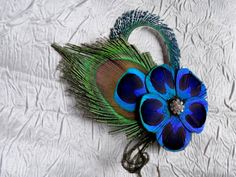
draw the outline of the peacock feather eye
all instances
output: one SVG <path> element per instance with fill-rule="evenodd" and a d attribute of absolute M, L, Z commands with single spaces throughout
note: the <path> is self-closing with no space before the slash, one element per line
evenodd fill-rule
<path fill-rule="evenodd" d="M 178 119 L 177 117 L 173 116 L 170 119 L 170 120 L 163 129 L 162 134 L 158 137 L 157 137 L 159 144 L 163 146 L 166 149 L 172 151 L 178 151 L 184 149 L 189 143 L 191 139 L 191 134 L 182 124 Z"/>
<path fill-rule="evenodd" d="M 178 70 L 176 80 L 176 86 L 177 96 L 182 99 L 188 99 L 192 97 L 200 97 L 204 98 L 206 95 L 206 88 L 204 84 L 189 70 L 187 68 L 183 68 L 183 69 Z"/>
<path fill-rule="evenodd" d="M 157 125 L 163 121 L 164 117 L 164 115 L 157 111 L 164 105 L 158 100 L 156 99 L 148 99 L 143 102 L 143 106 L 141 108 L 141 113 L 144 118 L 144 122 L 149 125 L 153 125 L 151 126 Z"/>
<path fill-rule="evenodd" d="M 184 146 L 186 134 L 185 128 L 183 127 L 178 128 L 175 132 L 173 129 L 173 127 L 170 122 L 169 124 L 167 124 L 163 130 L 162 134 L 163 144 L 164 144 L 166 148 L 173 150 L 177 150 L 182 148 Z"/>
<path fill-rule="evenodd" d="M 195 128 L 199 128 L 205 123 L 206 117 L 206 110 L 204 106 L 205 105 L 203 105 L 199 103 L 194 103 L 190 105 L 189 108 L 191 112 L 191 114 L 188 114 L 186 117 L 187 122 L 193 126 Z"/>
<path fill-rule="evenodd" d="M 179 87 L 182 91 L 187 89 L 189 86 L 190 90 L 190 93 L 192 97 L 194 96 L 198 96 L 201 90 L 201 83 L 194 75 L 190 74 L 186 74 L 182 76 L 179 82 Z"/>
<path fill-rule="evenodd" d="M 169 118 L 169 112 L 167 103 L 164 99 L 159 96 L 155 94 L 146 94 L 142 97 L 139 108 L 139 113 L 141 121 L 143 125 L 147 130 L 148 131 L 152 132 L 156 132 L 160 129 L 161 129 L 164 124 L 166 124 L 166 123 Z"/>
<path fill-rule="evenodd" d="M 138 100 L 143 95 L 148 92 L 147 91 L 145 85 L 145 76 L 142 72 L 137 69 L 133 68 L 130 68 L 121 76 L 117 84 L 114 94 L 114 98 L 117 104 L 122 108 L 126 110 L 131 112 L 135 111 L 136 104 Z"/>
<path fill-rule="evenodd" d="M 162 97 L 163 99 L 168 100 L 175 96 L 176 94 L 175 90 L 174 75 L 174 69 L 171 67 L 165 64 L 163 64 L 163 65 L 155 67 L 149 72 L 147 76 L 146 81 L 147 88 L 150 93 L 155 93 Z"/>
<path fill-rule="evenodd" d="M 122 77 L 117 87 L 117 93 L 120 98 L 125 102 L 130 103 L 135 103 L 140 95 L 144 94 L 146 92 L 142 89 L 144 88 L 144 84 L 141 79 L 137 75 L 129 73 Z"/>
<path fill-rule="evenodd" d="M 189 131 L 199 133 L 203 130 L 206 119 L 208 108 L 208 104 L 206 100 L 205 99 L 194 97 L 196 98 L 192 98 L 186 101 L 185 105 L 185 109 L 183 113 L 183 114 L 180 115 L 180 118 L 183 123 L 188 130 L 189 128 Z"/>
<path fill-rule="evenodd" d="M 172 73 L 165 68 L 163 67 L 158 67 L 156 68 L 151 72 L 150 79 L 153 86 L 157 91 L 163 94 L 167 93 L 166 84 L 172 89 L 174 88 L 174 82 L 172 77 Z"/>

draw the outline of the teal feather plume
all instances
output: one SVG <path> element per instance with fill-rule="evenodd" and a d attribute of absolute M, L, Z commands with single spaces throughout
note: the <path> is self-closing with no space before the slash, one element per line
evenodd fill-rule
<path fill-rule="evenodd" d="M 176 69 L 179 69 L 179 64 L 180 52 L 175 35 L 172 29 L 167 26 L 167 25 L 162 22 L 164 21 L 160 19 L 160 17 L 150 13 L 147 11 L 136 10 L 132 10 L 125 13 L 120 17 L 116 20 L 114 27 L 111 29 L 110 38 L 117 38 L 122 36 L 123 37 L 127 40 L 133 30 L 139 27 L 143 27 L 145 26 L 150 28 L 157 32 L 157 37 L 160 44 L 161 45 L 164 58 L 164 62 L 169 64 Z"/>
<path fill-rule="evenodd" d="M 90 117 L 100 122 L 106 123 L 113 127 L 112 132 L 125 132 L 128 138 L 135 138 L 144 134 L 145 132 L 140 126 L 136 118 L 127 118 L 124 114 L 116 112 L 117 105 L 112 106 L 108 100 L 104 95 L 103 91 L 98 87 L 96 79 L 96 74 L 98 70 L 104 63 L 109 62 L 110 66 L 106 67 L 105 70 L 109 70 L 109 67 L 113 67 L 117 65 L 124 65 L 128 64 L 134 67 L 136 66 L 141 68 L 145 71 L 149 71 L 155 64 L 148 53 L 140 53 L 134 46 L 129 44 L 126 40 L 121 38 L 117 39 L 106 39 L 99 41 L 92 45 L 84 44 L 79 46 L 68 44 L 62 47 L 55 43 L 51 46 L 62 56 L 62 60 L 60 61 L 59 68 L 63 74 L 62 78 L 68 82 L 69 86 L 69 92 L 74 95 L 79 106 L 86 110 L 88 114 L 87 117 Z M 113 73 L 110 73 L 110 77 L 119 71 L 116 71 L 112 68 Z"/>

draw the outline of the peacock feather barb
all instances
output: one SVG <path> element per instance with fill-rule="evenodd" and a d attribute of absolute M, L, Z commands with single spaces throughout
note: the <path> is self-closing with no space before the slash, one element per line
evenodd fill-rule
<path fill-rule="evenodd" d="M 80 46 L 67 44 L 63 47 L 53 43 L 52 47 L 64 58 L 60 61 L 59 67 L 62 73 L 62 78 L 66 80 L 69 85 L 69 92 L 75 97 L 79 107 L 81 107 L 87 112 L 87 116 L 100 122 L 106 123 L 112 127 L 112 132 L 124 132 L 132 142 L 138 142 L 130 148 L 126 147 L 122 163 L 123 167 L 131 172 L 140 173 L 140 169 L 147 163 L 149 157 L 144 151 L 149 145 L 156 141 L 161 146 L 170 151 L 179 151 L 184 149 L 190 142 L 192 133 L 199 133 L 203 130 L 208 109 L 208 105 L 206 99 L 206 87 L 188 68 L 179 68 L 179 63 L 180 53 L 175 36 L 172 30 L 162 23 L 159 17 L 150 13 L 136 10 L 127 12 L 118 18 L 113 29 L 111 30 L 110 39 L 103 39 L 93 44 L 83 44 Z M 155 30 L 158 35 L 158 40 L 162 46 L 165 64 L 157 66 L 148 52 L 142 54 L 134 45 L 128 44 L 128 38 L 131 33 L 136 27 L 146 26 Z M 132 155 L 137 148 L 139 153 Z"/>
<path fill-rule="evenodd" d="M 112 39 L 117 38 L 122 36 L 127 40 L 133 30 L 139 27 L 146 27 L 150 29 L 156 36 L 161 46 L 164 60 L 165 63 L 168 63 L 172 65 L 175 69 L 179 69 L 179 65 L 180 51 L 174 34 L 172 29 L 170 28 L 165 24 L 163 22 L 160 18 L 160 17 L 150 13 L 147 11 L 143 11 L 133 10 L 125 13 L 120 17 L 116 20 L 114 27 L 111 30 L 110 38 Z"/>

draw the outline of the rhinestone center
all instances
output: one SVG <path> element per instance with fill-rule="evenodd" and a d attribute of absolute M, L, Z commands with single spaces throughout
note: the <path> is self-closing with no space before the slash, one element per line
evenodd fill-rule
<path fill-rule="evenodd" d="M 181 99 L 175 98 L 172 100 L 171 101 L 169 105 L 170 109 L 170 110 L 172 113 L 172 114 L 176 115 L 180 115 L 184 110 L 184 105 L 183 101 L 179 100 Z"/>

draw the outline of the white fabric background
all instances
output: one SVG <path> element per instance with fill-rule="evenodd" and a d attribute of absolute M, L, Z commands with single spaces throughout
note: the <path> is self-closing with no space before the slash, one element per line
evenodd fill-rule
<path fill-rule="evenodd" d="M 236 93 L 235 89 L 236 71 L 236 38 L 236 0 L 114 0 L 0 0 L 0 177 L 130 177 L 135 176 L 125 171 L 121 166 L 120 162 L 123 150 L 127 142 L 123 134 L 115 135 L 108 135 L 109 128 L 105 125 L 99 124 L 84 118 L 82 112 L 75 109 L 74 100 L 65 93 L 65 85 L 59 81 L 59 73 L 56 69 L 60 56 L 49 46 L 53 41 L 63 44 L 68 42 L 78 44 L 85 42 L 92 42 L 101 37 L 108 37 L 110 29 L 113 25 L 117 17 L 127 10 L 136 9 L 148 10 L 160 15 L 169 26 L 174 29 L 181 51 L 181 65 L 189 68 L 204 81 L 208 89 L 209 113 L 204 131 L 199 135 L 194 134 L 192 141 L 185 151 L 174 153 L 168 152 L 155 146 L 148 149 L 151 160 L 142 172 L 144 177 L 167 177 L 171 176 L 188 177 L 231 177 L 236 176 Z M 158 64 L 162 63 L 161 51 L 157 41 L 149 32 L 138 29 L 131 35 L 130 42 L 135 44 L 143 51 L 150 51 L 153 57 Z"/>

